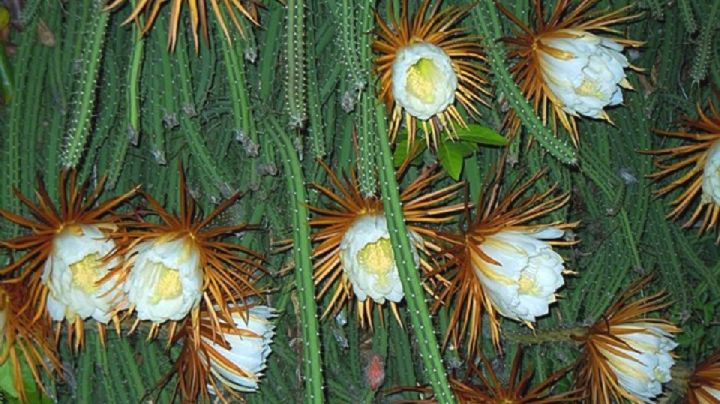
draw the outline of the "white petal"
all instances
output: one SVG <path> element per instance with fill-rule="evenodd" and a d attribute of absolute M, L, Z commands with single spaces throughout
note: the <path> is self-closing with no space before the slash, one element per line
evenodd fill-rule
<path fill-rule="evenodd" d="M 150 240 L 142 243 L 130 254 L 135 256 L 135 261 L 125 284 L 125 289 L 130 304 L 134 305 L 139 319 L 160 323 L 170 320 L 180 320 L 185 317 L 190 310 L 199 303 L 202 292 L 203 275 L 199 263 L 199 253 L 193 243 L 189 238 L 184 237 L 169 241 Z"/>
<path fill-rule="evenodd" d="M 268 319 L 276 314 L 271 308 L 264 306 L 257 306 L 250 309 L 249 323 L 238 313 L 233 313 L 236 327 L 241 330 L 249 330 L 258 336 L 242 336 L 227 334 L 223 336 L 230 345 L 230 350 L 226 349 L 207 340 L 217 351 L 236 366 L 253 376 L 245 377 L 238 375 L 216 362 L 210 361 L 211 371 L 230 387 L 240 391 L 255 391 L 258 387 L 257 381 L 261 375 L 261 371 L 266 368 L 266 360 L 271 351 L 270 345 L 274 334 L 274 324 Z"/>
<path fill-rule="evenodd" d="M 563 235 L 561 230 L 550 227 L 537 232 L 504 231 L 489 237 L 478 247 L 500 265 L 485 262 L 479 257 L 474 258 L 474 268 L 478 278 L 496 310 L 503 316 L 516 320 L 532 322 L 539 316 L 547 314 L 549 310 L 549 304 L 555 301 L 555 293 L 564 283 L 562 272 L 564 268 L 562 258 L 551 249 L 550 245 L 540 238 L 555 238 Z"/>
<path fill-rule="evenodd" d="M 703 198 L 716 205 L 720 205 L 720 141 L 718 141 L 709 149 L 706 162 L 703 171 L 703 180 L 702 184 Z"/>
<path fill-rule="evenodd" d="M 621 386 L 634 396 L 645 402 L 650 402 L 662 392 L 662 384 L 670 381 L 671 377 L 670 370 L 674 363 L 670 351 L 677 346 L 668 333 L 654 325 L 649 325 L 645 327 L 641 324 L 634 324 L 625 328 L 630 329 L 637 328 L 644 329 L 644 332 L 627 333 L 620 333 L 616 335 L 636 351 L 624 350 L 625 354 L 634 359 L 621 358 L 609 352 L 604 352 L 608 358 L 612 369 L 615 373 Z"/>
<path fill-rule="evenodd" d="M 483 252 L 499 264 L 497 265 L 488 262 L 487 267 L 498 275 L 516 282 L 519 280 L 521 271 L 528 266 L 530 255 L 536 253 L 532 240 L 528 238 L 512 237 L 490 237 L 479 247 Z"/>
<path fill-rule="evenodd" d="M 553 227 L 547 227 L 532 233 L 527 234 L 536 238 L 545 240 L 556 239 L 560 238 L 564 236 L 565 232 L 564 230 Z"/>
<path fill-rule="evenodd" d="M 519 287 L 516 282 L 503 277 L 496 273 L 486 276 L 487 271 L 476 267 L 475 272 L 485 291 L 492 302 L 495 309 L 503 316 L 513 319 L 518 320 L 518 312 L 517 307 L 520 303 L 520 298 L 518 292 Z"/>

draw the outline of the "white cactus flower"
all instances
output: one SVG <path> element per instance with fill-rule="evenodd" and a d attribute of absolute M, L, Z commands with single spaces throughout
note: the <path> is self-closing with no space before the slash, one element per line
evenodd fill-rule
<path fill-rule="evenodd" d="M 404 295 L 397 267 L 395 263 L 392 247 L 385 217 L 381 214 L 366 214 L 357 218 L 345 233 L 340 244 L 340 259 L 345 273 L 353 286 L 353 290 L 359 301 L 363 302 L 369 297 L 379 304 L 383 304 L 386 299 L 395 302 L 401 301 Z M 419 262 L 419 256 L 413 244 L 412 250 L 416 266 Z M 417 240 L 418 236 L 411 232 L 411 237 Z"/>
<path fill-rule="evenodd" d="M 634 323 L 630 325 L 613 327 L 613 335 L 623 341 L 629 347 L 625 349 L 619 348 L 622 352 L 616 352 L 604 349 L 600 344 L 600 350 L 606 358 L 620 385 L 629 393 L 643 402 L 650 402 L 662 392 L 662 384 L 671 381 L 670 370 L 674 363 L 671 352 L 677 345 L 670 334 L 661 328 L 650 323 Z"/>
<path fill-rule="evenodd" d="M 138 319 L 162 323 L 168 320 L 180 320 L 185 317 L 190 310 L 199 303 L 202 295 L 203 272 L 200 266 L 200 253 L 190 237 L 180 237 L 169 241 L 161 238 L 140 243 L 131 253 L 134 257 L 134 261 L 125 285 L 125 289 L 129 302 L 136 310 Z"/>
<path fill-rule="evenodd" d="M 120 291 L 120 287 L 113 289 L 114 283 L 111 279 L 99 285 L 96 283 L 106 275 L 109 270 L 120 263 L 117 258 L 107 261 L 102 260 L 116 245 L 95 225 L 68 225 L 52 240 L 52 250 L 45 264 L 41 282 L 47 285 L 49 292 L 47 298 L 47 310 L 51 318 L 56 321 L 68 320 L 73 323 L 77 318 L 84 319 L 91 317 L 100 323 L 107 323 L 110 319 Z"/>
<path fill-rule="evenodd" d="M 473 256 L 473 263 L 476 274 L 496 310 L 502 315 L 511 319 L 528 323 L 534 322 L 537 317 L 547 314 L 551 303 L 556 302 L 555 293 L 563 284 L 564 261 L 544 239 L 557 239 L 564 234 L 562 230 L 550 227 L 537 232 L 503 231 L 488 237 L 479 247 L 481 251 L 497 263 L 486 262 L 479 256 Z"/>
<path fill-rule="evenodd" d="M 238 391 L 249 392 L 258 390 L 258 382 L 266 365 L 267 358 L 272 350 L 270 346 L 274 334 L 274 325 L 269 319 L 275 315 L 274 309 L 264 306 L 256 306 L 249 309 L 248 321 L 239 313 L 233 312 L 232 316 L 238 331 L 231 334 L 226 332 L 223 336 L 230 346 L 229 350 L 207 339 L 204 340 L 218 354 L 231 363 L 232 367 L 223 361 L 211 359 L 215 354 L 211 355 L 210 370 L 224 385 Z"/>
<path fill-rule="evenodd" d="M 568 30 L 557 30 L 552 36 L 539 39 L 542 45 L 536 48 L 544 80 L 552 93 L 561 104 L 564 111 L 575 116 L 582 115 L 594 118 L 607 118 L 603 108 L 623 103 L 622 88 L 631 88 L 624 71 L 629 65 L 626 57 L 621 53 L 623 46 L 611 40 L 584 31 Z"/>
<path fill-rule="evenodd" d="M 396 102 L 412 116 L 422 120 L 426 120 L 446 110 L 454 101 L 458 80 L 450 58 L 442 49 L 434 45 L 422 42 L 403 47 L 397 51 L 396 58 L 392 66 L 392 91 Z"/>
<path fill-rule="evenodd" d="M 711 202 L 716 205 L 720 205 L 720 141 L 717 141 L 708 151 L 708 152 L 703 170 L 702 183 L 702 196 L 703 202 Z"/>

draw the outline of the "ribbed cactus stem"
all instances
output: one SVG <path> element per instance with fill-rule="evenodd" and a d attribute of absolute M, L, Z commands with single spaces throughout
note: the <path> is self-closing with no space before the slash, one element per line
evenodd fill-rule
<path fill-rule="evenodd" d="M 377 187 L 377 173 L 375 156 L 377 155 L 374 115 L 373 110 L 373 101 L 370 94 L 365 93 L 362 97 L 360 105 L 357 136 L 357 140 L 359 151 L 357 158 L 358 176 L 360 186 L 360 190 L 363 195 L 370 196 L 376 195 Z"/>
<path fill-rule="evenodd" d="M 234 131 L 234 136 L 227 139 L 219 150 L 227 150 L 233 140 L 240 142 L 244 152 L 243 156 L 250 159 L 250 168 L 246 178 L 249 186 L 255 186 L 260 182 L 258 171 L 260 149 L 258 136 L 250 102 L 250 92 L 247 84 L 245 60 L 243 56 L 241 46 L 249 46 L 237 41 L 230 42 L 221 40 L 221 48 L 225 63 L 224 68 L 230 91 L 231 102 Z M 218 37 L 223 34 L 218 28 Z"/>
<path fill-rule="evenodd" d="M 97 9 L 93 15 L 94 21 L 89 31 L 85 50 L 83 54 L 83 67 L 78 80 L 79 84 L 76 91 L 76 100 L 72 108 L 72 119 L 62 156 L 64 167 L 75 167 L 80 161 L 89 135 L 96 96 L 98 75 L 103 54 L 103 46 L 109 19 L 109 13 L 101 12 L 99 1 L 94 5 Z"/>
<path fill-rule="evenodd" d="M 305 21 L 305 5 L 303 0 L 288 0 L 287 5 L 287 46 L 286 50 L 287 66 L 287 80 L 286 87 L 288 114 L 290 119 L 289 126 L 292 128 L 304 128 L 307 118 L 307 106 L 305 89 L 306 83 Z"/>
<path fill-rule="evenodd" d="M 358 161 L 359 177 L 361 192 L 365 195 L 375 195 L 377 190 L 377 174 L 376 161 L 374 157 L 378 154 L 375 139 L 376 127 L 374 109 L 375 96 L 370 92 L 364 90 L 365 83 L 371 82 L 370 73 L 372 56 L 370 52 L 372 35 L 360 35 L 354 37 L 355 45 L 350 51 L 361 56 L 360 61 L 357 65 L 351 68 L 353 78 L 350 84 L 352 94 L 357 93 L 361 98 L 360 109 L 357 118 L 360 129 L 357 136 L 360 150 Z M 370 32 L 373 27 L 373 9 L 369 6 L 369 2 L 359 2 L 356 6 L 359 12 L 357 32 Z M 345 13 L 353 15 L 349 10 Z"/>
<path fill-rule="evenodd" d="M 320 344 L 316 302 L 311 259 L 310 230 L 308 222 L 308 212 L 302 168 L 293 143 L 284 131 L 275 125 L 276 142 L 282 158 L 287 179 L 290 205 L 294 229 L 293 234 L 293 255 L 295 267 L 295 282 L 300 308 L 303 348 L 303 377 L 305 386 L 304 397 L 304 403 L 322 403 L 324 398 L 323 393 L 323 381 L 321 371 Z"/>
<path fill-rule="evenodd" d="M 309 126 L 308 131 L 311 139 L 313 154 L 317 159 L 322 158 L 327 154 L 325 142 L 325 127 L 321 103 L 320 88 L 320 82 L 318 78 L 317 60 L 314 51 L 311 58 L 309 55 L 308 80 L 309 81 L 308 92 Z"/>
<path fill-rule="evenodd" d="M 690 0 L 678 0 L 678 8 L 680 12 L 681 20 L 682 20 L 686 30 L 690 34 L 694 34 L 697 30 L 697 25 L 690 2 Z"/>
<path fill-rule="evenodd" d="M 715 0 L 712 5 L 707 19 L 703 25 L 700 33 L 695 60 L 692 66 L 690 74 L 694 83 L 698 83 L 705 79 L 707 73 L 711 58 L 715 54 L 717 47 L 717 41 L 714 40 L 716 34 L 715 32 L 718 25 L 718 20 L 720 17 L 720 0 Z"/>
<path fill-rule="evenodd" d="M 129 147 L 131 143 L 137 144 L 140 130 L 140 98 L 138 93 L 140 81 L 140 76 L 144 51 L 145 41 L 142 39 L 139 26 L 133 26 L 133 35 L 134 40 L 130 63 L 130 67 L 128 71 L 126 100 L 127 104 L 127 137 L 120 136 L 115 142 L 115 148 L 108 176 L 108 184 L 109 188 L 115 187 L 123 167 L 126 155 Z M 135 0 L 131 3 L 135 6 Z"/>
<path fill-rule="evenodd" d="M 528 345 L 539 344 L 554 342 L 571 342 L 584 335 L 587 331 L 587 327 L 572 327 L 568 328 L 553 328 L 532 330 L 528 332 L 517 333 L 507 332 L 503 334 L 504 338 L 516 344 Z"/>
<path fill-rule="evenodd" d="M 375 114 L 377 124 L 378 162 L 380 169 L 380 179 L 383 204 L 394 255 L 409 312 L 410 321 L 415 335 L 426 377 L 434 392 L 437 403 L 454 403 L 454 398 L 448 383 L 439 347 L 421 283 L 419 271 L 415 263 L 407 230 L 404 219 L 387 133 L 385 109 L 382 105 L 376 105 Z"/>
<path fill-rule="evenodd" d="M 200 168 L 200 172 L 207 183 L 214 185 L 225 198 L 230 196 L 236 191 L 230 186 L 229 175 L 226 170 L 215 157 L 208 147 L 204 138 L 201 134 L 198 122 L 187 112 L 183 111 L 178 113 L 180 127 L 185 136 L 193 157 Z M 181 47 L 186 41 L 185 35 L 179 35 L 178 47 L 175 52 L 176 60 L 174 67 L 177 72 L 178 88 L 182 107 L 188 109 L 195 109 L 195 104 L 187 54 L 187 49 Z"/>
<path fill-rule="evenodd" d="M 544 126 L 512 78 L 505 60 L 505 48 L 499 41 L 501 33 L 499 17 L 493 0 L 483 0 L 481 5 L 475 8 L 475 18 L 483 36 L 489 63 L 499 92 L 504 94 L 528 133 L 551 155 L 566 164 L 574 165 L 578 163 L 575 151 L 566 140 L 562 140 L 553 134 L 551 130 Z"/>
<path fill-rule="evenodd" d="M 3 133 L 3 145 L 0 151 L 4 165 L 1 173 L 2 183 L 5 188 L 0 194 L 0 200 L 2 208 L 15 212 L 19 211 L 20 203 L 11 191 L 12 187 L 21 187 L 21 157 L 25 154 L 21 147 L 21 139 L 25 135 L 24 118 L 25 111 L 24 104 L 35 101 L 26 100 L 27 87 L 31 84 L 26 82 L 25 72 L 32 69 L 19 69 L 16 76 L 15 95 L 10 104 L 7 128 L 7 133 Z M 35 46 L 33 41 L 26 39 L 21 41 L 15 57 L 18 66 L 27 66 L 31 59 L 32 51 Z M 32 37 L 37 24 L 31 24 L 24 36 Z M 8 235 L 16 234 L 19 229 L 14 226 Z"/>

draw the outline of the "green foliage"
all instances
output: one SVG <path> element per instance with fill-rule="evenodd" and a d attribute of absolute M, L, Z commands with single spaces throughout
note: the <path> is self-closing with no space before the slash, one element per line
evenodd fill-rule
<path fill-rule="evenodd" d="M 11 361 L 7 361 L 0 366 L 0 391 L 6 396 L 14 398 L 18 398 L 18 393 L 14 383 L 13 372 L 12 368 Z M 34 387 L 35 385 L 34 381 L 30 380 L 24 380 L 25 385 Z"/>
<path fill-rule="evenodd" d="M 14 384 L 14 377 L 11 362 L 8 360 L 0 366 L 0 400 L 5 403 L 15 404 L 20 403 L 19 394 Z M 20 358 L 21 376 L 24 384 L 25 394 L 28 403 L 47 404 L 52 403 L 52 400 L 43 393 L 38 387 L 29 368 L 25 363 L 24 358 Z"/>
<path fill-rule="evenodd" d="M 303 349 L 303 376 L 305 380 L 305 392 L 304 403 L 319 403 L 323 402 L 320 350 L 320 344 L 318 336 L 317 312 L 312 272 L 310 236 L 310 228 L 308 222 L 308 212 L 305 202 L 304 180 L 300 163 L 289 137 L 279 129 L 276 124 L 276 142 L 281 153 L 285 169 L 288 174 L 288 193 L 294 198 L 295 213 L 293 217 L 293 240 L 295 283 L 301 308 L 301 316 Z"/>
<path fill-rule="evenodd" d="M 469 156 L 480 149 L 482 145 L 499 146 L 507 146 L 507 140 L 490 128 L 470 123 L 466 128 L 458 128 L 451 139 L 446 132 L 442 135 L 435 153 L 440 164 L 451 178 L 458 182 L 462 171 L 464 160 Z M 393 163 L 396 168 L 401 167 L 406 160 L 415 161 L 423 152 L 427 152 L 427 144 L 421 141 L 416 141 L 409 147 L 406 131 L 400 131 L 393 155 Z"/>
<path fill-rule="evenodd" d="M 387 142 L 385 111 L 377 109 L 376 78 L 372 72 L 374 12 L 385 15 L 389 1 L 380 1 L 376 9 L 367 2 L 312 0 L 265 1 L 259 29 L 244 21 L 246 36 L 237 35 L 228 43 L 211 15 L 208 34 L 197 53 L 186 35 L 187 9 L 182 14 L 176 51 L 167 52 L 167 6 L 163 7 L 153 28 L 143 37 L 135 24 L 121 25 L 131 12 L 128 5 L 111 14 L 99 12 L 97 0 L 59 1 L 28 0 L 19 18 L 24 29 L 12 33 L 13 55 L 0 54 L 0 86 L 12 98 L 0 110 L 0 208 L 25 214 L 11 188 L 33 196 L 37 172 L 46 179 L 49 195 L 56 195 L 56 179 L 62 167 L 76 166 L 84 179 L 109 174 L 109 197 L 138 184 L 172 210 L 177 206 L 177 162 L 184 161 L 191 191 L 204 211 L 238 190 L 245 196 L 217 221 L 221 224 L 248 222 L 261 225 L 265 231 L 237 236 L 242 244 L 266 252 L 268 303 L 278 309 L 276 336 L 259 391 L 246 397 L 249 402 L 383 402 L 420 397 L 416 392 L 392 390 L 402 387 L 432 386 L 441 402 L 452 402 L 446 372 L 463 373 L 464 349 L 454 350 L 441 345 L 448 321 L 445 307 L 432 317 L 427 309 L 434 302 L 412 262 L 397 190 L 423 166 L 438 161 L 448 175 L 436 187 L 466 181 L 469 201 L 474 203 L 500 155 L 507 153 L 507 183 L 547 170 L 531 191 L 542 191 L 553 185 L 572 196 L 569 204 L 542 221 L 581 221 L 570 237 L 581 243 L 558 249 L 573 271 L 551 311 L 535 325 L 537 331 L 575 328 L 598 319 L 621 289 L 642 273 L 655 274 L 652 290 L 669 289 L 673 303 L 663 314 L 682 326 L 677 353 L 679 365 L 690 366 L 720 347 L 720 257 L 713 233 L 701 235 L 665 218 L 672 196 L 654 199 L 647 175 L 654 170 L 651 157 L 636 152 L 679 144 L 652 134 L 654 128 L 676 129 L 684 116 L 694 116 L 695 104 L 706 105 L 720 85 L 720 61 L 717 44 L 720 1 L 598 1 L 597 9 L 636 4 L 646 12 L 638 21 L 618 27 L 632 38 L 645 41 L 645 47 L 628 52 L 630 62 L 646 71 L 628 74 L 635 91 L 624 91 L 624 104 L 607 110 L 614 124 L 588 119 L 579 120 L 580 145 L 573 147 L 566 132 L 544 127 L 511 78 L 502 37 L 513 33 L 510 23 L 496 11 L 493 0 L 481 0 L 461 23 L 483 39 L 495 95 L 477 118 L 467 117 L 468 129 L 458 128 L 457 139 L 442 138 L 437 151 L 426 150 L 425 139 L 417 139 L 411 148 L 401 130 L 393 150 Z M 382 196 L 407 299 L 399 305 L 401 325 L 387 309 L 374 329 L 361 329 L 353 311 L 343 310 L 338 318 L 317 319 L 327 301 L 314 302 L 308 205 L 315 205 L 319 195 L 307 184 L 327 182 L 316 158 L 325 160 L 337 173 L 357 171 L 363 194 Z M 70 351 L 63 331 L 59 345 L 67 379 L 47 386 L 57 402 L 179 402 L 170 370 L 178 347 L 165 348 L 166 334 L 149 343 L 142 328 L 133 336 L 109 334 L 104 346 L 91 326 L 79 354 Z M 482 329 L 479 350 L 506 370 L 517 342 L 529 343 L 523 364 L 535 367 L 534 382 L 577 359 L 577 345 L 563 342 L 545 344 L 522 324 L 502 319 L 502 343 L 508 354 L 499 357 L 490 342 L 489 330 Z M 365 368 L 372 353 L 383 357 L 386 381 L 376 393 L 365 383 Z M 516 110 L 524 131 L 510 140 L 500 127 L 508 107 Z M 38 24 L 45 24 L 56 40 L 52 47 L 38 42 Z M 532 14 L 530 1 L 519 1 L 509 7 L 524 18 Z M 398 185 L 392 172 L 407 160 L 413 162 Z M 0 366 L 0 387 L 9 393 L 7 365 Z M 275 253 L 276 242 L 293 239 L 294 248 Z M 19 232 L 3 221 L 0 231 L 5 238 Z M 442 229 L 456 231 L 461 218 Z M 571 385 L 569 376 L 561 382 L 562 389 Z M 471 3 L 446 0 L 443 5 Z"/>
<path fill-rule="evenodd" d="M 420 278 L 411 249 L 411 245 L 404 221 L 389 144 L 386 142 L 385 109 L 378 105 L 376 109 L 376 116 L 378 127 L 378 140 L 380 152 L 378 156 L 383 204 L 392 246 L 409 312 L 412 326 L 416 335 L 418 348 L 426 376 L 435 394 L 435 399 L 440 403 L 454 403 L 454 398 L 447 381 L 446 373 L 434 331 Z"/>

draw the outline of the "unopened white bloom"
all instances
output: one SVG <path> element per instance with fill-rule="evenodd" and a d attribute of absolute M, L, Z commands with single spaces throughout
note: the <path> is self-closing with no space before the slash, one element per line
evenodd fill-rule
<path fill-rule="evenodd" d="M 720 142 L 716 142 L 709 150 L 703 171 L 703 180 L 702 184 L 703 198 L 704 202 L 711 202 L 717 205 L 720 205 Z"/>
<path fill-rule="evenodd" d="M 626 326 L 613 327 L 613 335 L 629 345 L 630 349 L 617 348 L 623 353 L 624 357 L 609 350 L 602 349 L 604 345 L 600 344 L 599 348 L 606 357 L 611 368 L 617 377 L 619 383 L 626 391 L 644 402 L 650 402 L 662 392 L 662 384 L 671 381 L 670 369 L 675 363 L 670 353 L 677 345 L 670 334 L 653 324 L 633 324 Z M 622 328 L 623 332 L 616 332 Z M 637 329 L 637 332 L 628 332 Z"/>
<path fill-rule="evenodd" d="M 120 263 L 117 258 L 105 262 L 103 259 L 115 246 L 114 242 L 108 239 L 97 225 L 70 225 L 63 229 L 52 241 L 52 250 L 45 264 L 42 281 L 49 289 L 46 306 L 49 314 L 54 321 L 61 321 L 67 318 L 71 322 L 77 318 L 84 319 L 91 317 L 99 322 L 107 323 L 118 297 L 120 287 L 113 290 L 115 282 L 111 279 L 98 285 L 98 281 L 107 275 L 108 271 Z"/>
<path fill-rule="evenodd" d="M 150 320 L 157 323 L 161 323 L 170 320 L 182 320 L 192 308 L 199 303 L 202 293 L 203 274 L 200 265 L 199 251 L 189 237 L 182 237 L 173 240 L 167 241 L 162 238 L 141 243 L 132 252 L 136 257 L 125 285 L 125 289 L 130 304 L 134 306 L 139 320 Z"/>
<path fill-rule="evenodd" d="M 398 270 L 394 258 L 392 247 L 385 217 L 381 214 L 374 215 L 368 214 L 356 219 L 346 232 L 340 243 L 340 259 L 345 272 L 353 286 L 353 290 L 359 301 L 365 301 L 368 296 L 381 305 L 386 299 L 395 302 L 401 301 L 404 296 Z M 419 263 L 419 257 L 413 244 L 412 249 L 416 265 Z M 414 233 L 410 233 L 411 237 L 418 238 Z"/>
<path fill-rule="evenodd" d="M 622 103 L 623 99 L 621 87 L 630 88 L 624 70 L 629 64 L 626 57 L 621 53 L 623 46 L 609 39 L 600 37 L 588 32 L 569 30 L 559 30 L 556 36 L 540 39 L 542 45 L 537 48 L 543 79 L 560 103 L 564 111 L 573 115 L 582 115 L 594 118 L 605 118 L 604 107 Z M 552 48 L 547 51 L 542 48 Z"/>
<path fill-rule="evenodd" d="M 266 369 L 266 360 L 271 351 L 270 345 L 274 334 L 274 324 L 268 320 L 274 315 L 274 310 L 265 306 L 257 306 L 249 309 L 248 323 L 243 316 L 238 313 L 232 314 L 235 325 L 242 333 L 254 335 L 237 335 L 228 333 L 223 336 L 230 346 L 228 350 L 206 339 L 213 349 L 233 364 L 233 366 L 241 370 L 243 374 L 221 362 L 210 359 L 210 369 L 213 374 L 220 379 L 223 384 L 235 390 L 248 392 L 257 390 L 259 380 L 262 375 L 262 370 Z"/>
<path fill-rule="evenodd" d="M 422 120 L 426 120 L 435 115 L 442 112 L 453 103 L 458 82 L 450 57 L 439 47 L 426 43 L 417 43 L 401 48 L 397 53 L 392 66 L 392 90 L 395 101 L 411 115 Z"/>
<path fill-rule="evenodd" d="M 555 293 L 564 283 L 562 273 L 564 269 L 562 257 L 556 253 L 544 239 L 554 239 L 562 236 L 564 231 L 554 228 L 549 228 L 536 232 L 503 231 L 489 237 L 478 247 L 498 265 L 486 262 L 479 256 L 473 255 L 473 261 L 475 272 L 495 308 L 501 315 L 518 321 L 533 322 L 539 317 L 548 313 L 550 304 L 556 300 Z"/>

